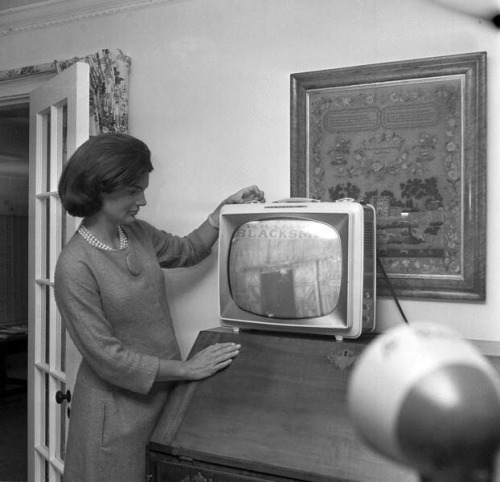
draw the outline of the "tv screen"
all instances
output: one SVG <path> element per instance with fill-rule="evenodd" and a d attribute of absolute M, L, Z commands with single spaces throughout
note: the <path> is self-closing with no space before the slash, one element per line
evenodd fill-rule
<path fill-rule="evenodd" d="M 375 327 L 375 246 L 374 209 L 354 203 L 332 203 L 275 203 L 225 206 L 221 214 L 221 229 L 219 241 L 219 290 L 221 324 L 238 328 L 299 331 L 334 335 L 338 338 L 355 337 Z"/>
<path fill-rule="evenodd" d="M 332 313 L 338 305 L 342 278 L 342 241 L 337 229 L 322 222 L 299 219 L 278 218 L 245 222 L 238 228 L 233 237 L 229 254 L 229 286 L 234 300 L 238 307 L 250 313 L 270 318 L 298 320 L 326 315 Z"/>

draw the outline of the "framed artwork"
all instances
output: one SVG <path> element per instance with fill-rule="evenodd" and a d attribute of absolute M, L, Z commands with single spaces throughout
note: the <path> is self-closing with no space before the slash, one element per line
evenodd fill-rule
<path fill-rule="evenodd" d="M 480 301 L 485 299 L 486 225 L 486 52 L 459 55 L 377 64 L 295 74 L 291 74 L 291 196 L 330 201 L 347 198 L 373 205 L 377 213 L 377 255 L 397 296 L 412 298 Z M 386 280 L 379 276 L 378 293 L 383 296 L 391 294 Z"/>

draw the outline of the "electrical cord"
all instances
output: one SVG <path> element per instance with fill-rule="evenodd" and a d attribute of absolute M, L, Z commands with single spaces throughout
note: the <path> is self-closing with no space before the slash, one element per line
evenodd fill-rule
<path fill-rule="evenodd" d="M 385 280 L 398 309 L 403 319 L 406 324 L 409 324 L 408 320 L 400 304 L 397 296 L 395 292 L 388 276 L 379 257 L 377 257 L 377 264 Z"/>

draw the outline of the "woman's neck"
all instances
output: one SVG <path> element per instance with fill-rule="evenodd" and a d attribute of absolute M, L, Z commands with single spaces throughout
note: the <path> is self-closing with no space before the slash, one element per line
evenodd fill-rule
<path fill-rule="evenodd" d="M 120 241 L 118 228 L 118 224 L 114 224 L 103 218 L 98 216 L 84 218 L 83 222 L 84 226 L 101 242 L 113 248 L 118 248 L 120 245 Z"/>

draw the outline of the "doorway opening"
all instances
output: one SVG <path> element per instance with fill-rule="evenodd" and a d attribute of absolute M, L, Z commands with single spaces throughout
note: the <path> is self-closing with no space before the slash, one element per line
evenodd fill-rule
<path fill-rule="evenodd" d="M 28 253 L 29 159 L 29 101 L 18 101 L 14 103 L 0 104 L 0 406 L 0 451 L 4 456 L 0 468 L 0 480 L 27 480 L 27 393 L 28 363 L 27 358 L 28 336 Z"/>

